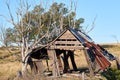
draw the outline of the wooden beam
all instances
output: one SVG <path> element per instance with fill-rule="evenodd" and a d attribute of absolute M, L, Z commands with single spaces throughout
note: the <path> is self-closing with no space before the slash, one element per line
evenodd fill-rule
<path fill-rule="evenodd" d="M 50 71 L 49 68 L 48 59 L 46 59 L 46 63 L 48 70 L 49 71 Z"/>
<path fill-rule="evenodd" d="M 120 62 L 119 57 L 116 57 L 115 62 L 116 60 L 117 69 L 120 70 Z"/>
<path fill-rule="evenodd" d="M 54 49 L 49 49 L 48 52 L 49 57 L 52 61 L 51 64 L 53 64 L 52 67 L 52 72 L 54 77 L 56 77 L 60 76 L 59 66 L 58 63 L 56 53 Z"/>
<path fill-rule="evenodd" d="M 74 70 L 75 70 L 76 72 L 77 68 L 74 58 L 74 52 L 72 51 L 68 51 L 68 53 L 69 53 L 72 64 Z"/>
<path fill-rule="evenodd" d="M 82 46 L 61 46 L 63 45 L 55 46 L 54 45 L 49 48 L 51 49 L 59 49 L 63 50 L 61 49 L 66 50 L 79 50 L 85 48 Z"/>
<path fill-rule="evenodd" d="M 57 57 L 59 68 L 60 72 L 63 72 L 63 68 L 62 63 L 60 57 L 60 55 L 57 56 Z"/>
<path fill-rule="evenodd" d="M 55 44 L 72 44 L 79 45 L 83 45 L 78 41 L 55 41 Z"/>
<path fill-rule="evenodd" d="M 94 75 L 94 71 L 93 71 L 91 62 L 87 51 L 89 49 L 87 48 L 84 49 L 84 54 L 89 67 L 88 67 L 90 71 L 90 76 L 93 77 Z"/>
<path fill-rule="evenodd" d="M 44 66 L 42 62 L 42 60 L 36 60 L 38 61 L 33 61 L 33 63 L 32 74 L 43 74 L 44 70 Z"/>
<path fill-rule="evenodd" d="M 63 58 L 64 67 L 64 71 L 63 72 L 65 73 L 70 69 L 68 59 L 69 56 L 66 51 L 62 54 L 64 55 Z"/>

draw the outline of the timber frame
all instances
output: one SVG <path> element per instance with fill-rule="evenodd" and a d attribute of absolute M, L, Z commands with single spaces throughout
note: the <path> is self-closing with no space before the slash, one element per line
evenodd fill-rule
<path fill-rule="evenodd" d="M 67 29 L 62 32 L 61 33 L 58 37 L 51 42 L 45 46 L 43 47 L 39 47 L 33 50 L 31 56 L 33 58 L 39 59 L 37 60 L 39 61 L 41 65 L 38 64 L 38 61 L 37 63 L 34 61 L 35 66 L 32 66 L 31 68 L 32 70 L 34 69 L 34 70 L 34 72 L 40 72 L 46 70 L 47 69 L 43 69 L 44 67 L 42 65 L 41 61 L 38 60 L 46 59 L 48 68 L 49 70 L 49 66 L 52 66 L 52 74 L 55 78 L 56 77 L 61 75 L 61 73 L 65 73 L 69 71 L 69 65 L 68 58 L 70 58 L 73 68 L 74 72 L 75 71 L 77 70 L 77 66 L 75 61 L 74 58 L 75 58 L 74 55 L 74 51 L 77 50 L 83 50 L 85 57 L 89 67 L 88 66 L 90 73 L 90 75 L 93 76 L 96 69 L 96 68 L 93 68 L 93 63 L 96 63 L 97 67 L 98 65 L 97 70 L 98 71 L 102 70 L 102 71 L 109 67 L 110 65 L 109 61 L 107 61 L 106 57 L 105 59 L 103 54 L 102 56 L 102 54 L 98 52 L 99 54 L 93 52 L 97 51 L 93 49 L 95 48 L 91 48 L 95 45 L 91 46 L 91 45 L 92 44 L 94 43 L 89 36 L 80 31 L 75 29 L 70 28 L 68 29 Z M 48 65 L 48 60 L 51 60 L 51 65 Z M 103 59 L 104 63 L 102 64 L 101 62 Z M 62 54 L 63 56 L 61 57 L 60 55 Z M 43 56 L 41 58 L 41 55 L 45 55 Z M 38 68 L 43 68 L 39 70 Z M 35 68 L 37 67 L 37 69 L 35 69 L 34 68 Z M 86 46 L 86 43 L 89 43 L 87 44 Z M 90 52 L 93 51 L 92 53 Z M 90 45 L 89 42 L 90 43 L 91 43 Z M 62 63 L 63 61 L 63 65 Z M 38 65 L 40 66 L 36 66 Z M 98 56 L 99 55 L 101 56 Z"/>

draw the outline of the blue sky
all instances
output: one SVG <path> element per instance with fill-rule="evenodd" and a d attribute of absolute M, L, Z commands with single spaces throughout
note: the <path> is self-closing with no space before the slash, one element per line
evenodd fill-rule
<path fill-rule="evenodd" d="M 97 43 L 115 43 L 117 40 L 120 41 L 120 30 L 119 32 L 120 28 L 120 0 L 75 0 L 73 1 L 77 1 L 77 14 L 76 18 L 81 18 L 81 17 L 85 19 L 85 22 L 82 24 L 83 28 L 84 28 L 89 25 L 90 28 L 91 26 L 93 21 L 96 16 L 95 27 L 92 32 L 91 32 L 88 34 L 91 38 L 92 36 L 93 41 L 95 41 Z M 9 18 L 8 12 L 5 2 L 7 1 L 5 0 L 0 0 L 0 14 L 7 15 L 5 16 Z M 70 0 L 47 0 L 49 5 L 53 2 L 52 1 L 61 3 L 59 2 L 65 3 L 67 7 L 70 7 Z M 17 3 L 18 0 L 10 0 L 11 9 L 13 14 L 15 13 L 16 6 L 18 6 Z M 6 20 L 1 17 L 0 18 L 0 24 L 2 24 L 9 27 L 10 26 L 11 26 L 10 24 L 5 21 Z M 30 4 L 34 4 L 33 7 L 36 4 L 40 3 L 41 1 L 45 1 L 43 0 L 28 0 Z"/>

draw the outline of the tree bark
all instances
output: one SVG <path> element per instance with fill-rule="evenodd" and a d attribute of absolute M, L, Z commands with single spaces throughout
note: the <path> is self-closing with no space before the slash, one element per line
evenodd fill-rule
<path fill-rule="evenodd" d="M 22 68 L 22 73 L 24 76 L 27 72 L 27 70 L 28 60 L 29 56 L 25 57 L 23 57 Z"/>
<path fill-rule="evenodd" d="M 28 72 L 27 67 L 27 65 L 31 62 L 28 61 L 30 57 L 30 54 L 32 50 L 28 50 L 27 52 L 26 50 L 26 54 L 25 51 L 21 53 L 25 54 L 23 55 L 22 58 L 22 73 L 23 75 L 27 73 Z"/>

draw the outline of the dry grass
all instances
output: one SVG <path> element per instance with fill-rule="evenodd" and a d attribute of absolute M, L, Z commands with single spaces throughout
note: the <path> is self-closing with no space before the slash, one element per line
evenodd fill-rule
<path fill-rule="evenodd" d="M 117 57 L 118 57 L 120 61 L 120 44 L 102 44 L 102 46 L 112 54 Z M 116 63 L 117 62 L 113 61 L 110 63 L 112 64 L 111 67 L 116 67 Z"/>
<path fill-rule="evenodd" d="M 75 52 L 75 59 L 77 67 L 80 68 L 87 67 L 88 66 L 86 60 L 83 50 L 79 51 L 80 50 L 76 51 Z"/>
<path fill-rule="evenodd" d="M 20 64 L 21 57 L 19 53 L 16 53 L 19 51 L 13 51 L 13 53 L 9 53 L 9 51 L 4 48 L 0 48 L 0 80 L 6 80 L 10 79 L 8 80 L 12 79 L 10 80 L 14 79 L 12 78 L 15 77 L 17 71 L 20 70 L 21 70 L 21 62 Z M 78 68 L 84 68 L 88 67 L 85 57 L 83 51 L 75 51 L 75 58 L 76 64 Z M 110 45 L 106 44 L 102 45 L 104 44 L 101 45 L 110 52 L 118 57 L 119 57 L 120 60 L 120 44 L 116 44 L 112 45 L 114 44 L 108 44 Z M 112 67 L 116 66 L 115 65 L 115 62 L 110 62 L 112 63 Z M 60 80 L 68 80 L 68 77 L 67 79 L 65 78 L 60 78 Z M 70 61 L 69 60 L 70 68 L 71 70 L 72 68 L 72 66 Z M 45 60 L 44 63 L 46 66 Z M 73 80 L 77 80 L 75 79 L 70 79 Z M 7 56 L 7 57 L 4 56 L 8 55 Z"/>
<path fill-rule="evenodd" d="M 18 61 L 14 62 L 11 62 L 0 64 L 0 79 L 11 79 L 9 78 L 13 79 L 15 76 L 17 71 L 21 69 L 21 65 L 20 62 L 16 62 Z"/>
<path fill-rule="evenodd" d="M 11 79 L 12 80 L 15 76 L 17 71 L 21 69 L 20 56 L 19 50 L 10 50 L 10 51 L 7 49 L 3 47 L 1 47 L 0 50 L 0 80 L 2 79 L 3 80 Z"/>

